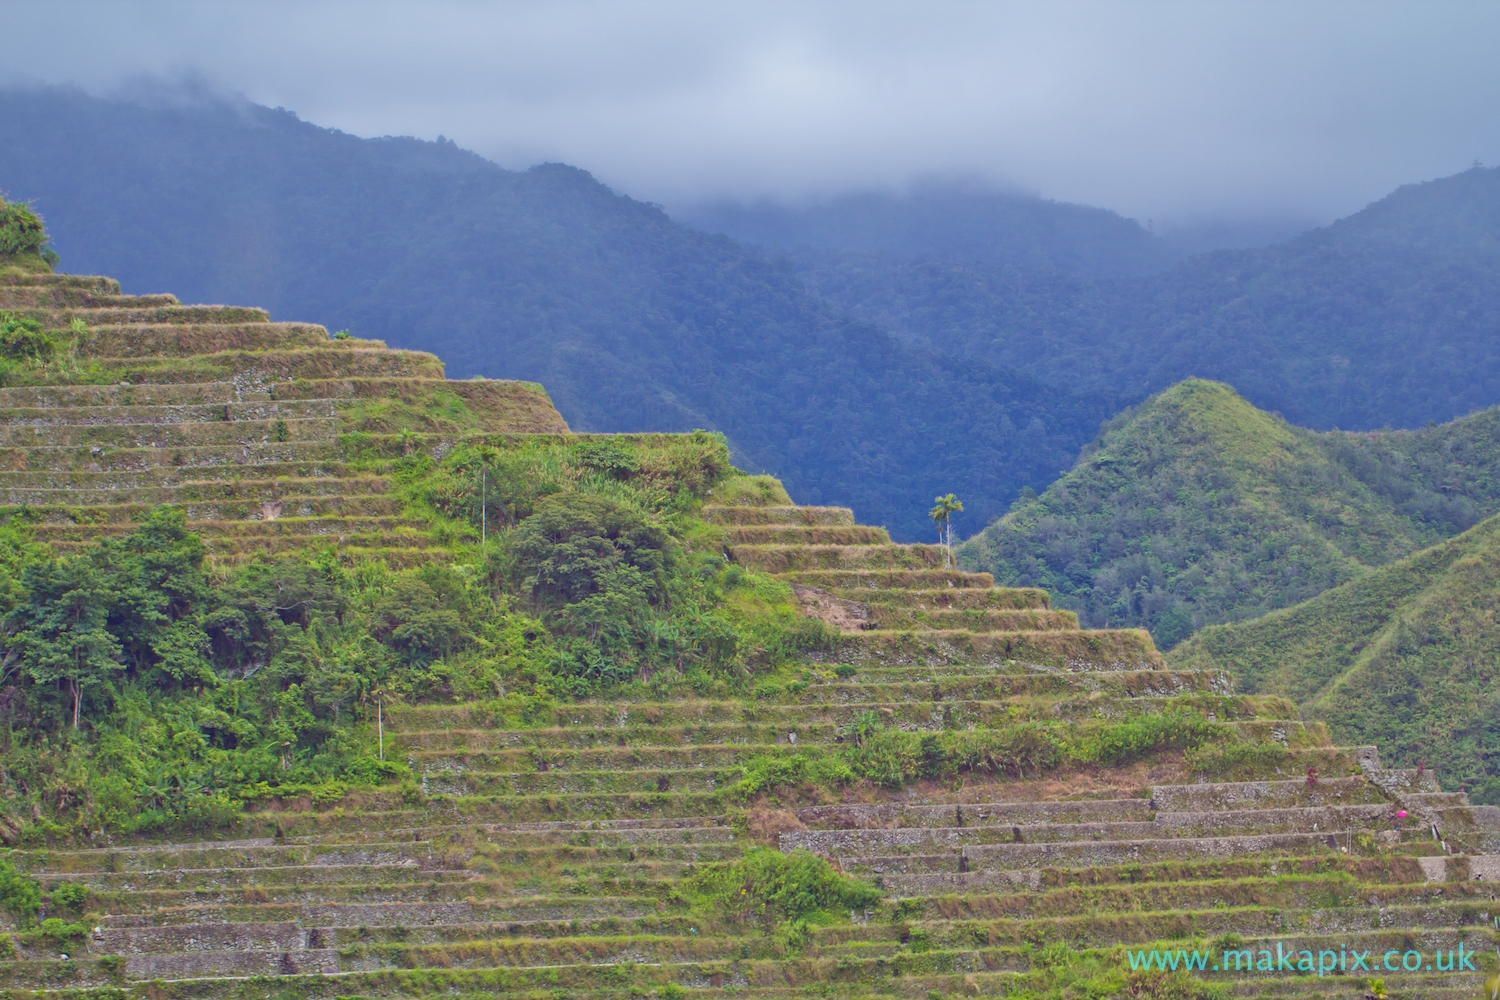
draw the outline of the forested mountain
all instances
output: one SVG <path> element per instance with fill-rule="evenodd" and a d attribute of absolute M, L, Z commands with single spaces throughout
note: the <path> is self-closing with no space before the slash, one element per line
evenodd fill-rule
<path fill-rule="evenodd" d="M 1108 413 L 1098 401 L 1008 371 L 913 349 L 864 322 L 852 322 L 806 293 L 796 275 L 746 247 L 672 221 L 658 208 L 617 195 L 580 170 L 556 164 L 509 172 L 447 142 L 359 138 L 307 124 L 285 111 L 219 104 L 151 109 L 56 90 L 0 96 L 0 131 L 29 139 L 0 147 L 0 187 L 42 211 L 68 271 L 116 274 L 133 293 L 171 288 L 187 300 L 265 303 L 277 317 L 294 317 L 441 354 L 454 377 L 481 374 L 541 381 L 576 430 L 721 430 L 742 467 L 777 472 L 800 501 L 848 504 L 906 538 L 929 536 L 925 513 L 934 494 L 955 491 L 967 499 L 972 524 L 981 524 L 1025 483 L 1041 488 L 1063 469 Z"/>
<path fill-rule="evenodd" d="M 992 571 L 1001 583 L 1044 587 L 1091 625 L 1139 625 L 1151 628 L 1160 646 L 1170 647 L 1204 624 L 1244 619 L 1305 600 L 1371 569 L 1462 531 L 1500 509 L 1500 409 L 1486 410 L 1444 425 L 1403 432 L 1312 432 L 1254 408 L 1225 384 L 1192 379 L 1173 387 L 1110 422 L 1074 468 L 1039 497 L 1025 496 L 1001 519 L 964 544 L 959 555 L 967 567 Z"/>
<path fill-rule="evenodd" d="M 1379 744 L 1383 756 L 1404 766 L 1434 766 L 1452 788 L 1466 783 L 1478 801 L 1500 804 L 1500 672 L 1494 652 L 1500 645 L 1500 517 L 1493 518 L 1453 539 L 1372 572 L 1303 603 L 1251 621 L 1207 628 L 1169 655 L 1175 669 L 1231 669 L 1240 691 L 1279 694 L 1295 699 L 1308 717 L 1326 720 L 1340 741 Z"/>
<path fill-rule="evenodd" d="M 722 201 L 683 209 L 673 215 L 710 232 L 721 232 L 745 242 L 798 253 L 799 258 L 816 260 L 829 251 L 835 264 L 846 254 L 970 263 L 1011 270 L 1104 277 L 1144 274 L 1164 269 L 1179 258 L 1168 245 L 1137 223 L 1110 211 L 1019 194 L 990 191 L 963 184 L 926 183 L 902 195 L 873 192 L 844 195 L 795 206 L 764 202 L 749 205 Z"/>
<path fill-rule="evenodd" d="M 1203 254 L 1162 273 L 1105 281 L 1072 270 L 1024 270 L 1000 264 L 872 253 L 792 252 L 792 258 L 810 290 L 848 312 L 920 345 L 1018 368 L 1036 376 L 1105 394 L 1124 406 L 1192 375 L 1226 381 L 1258 407 L 1279 411 L 1296 424 L 1323 429 L 1416 426 L 1431 420 L 1444 421 L 1500 401 L 1500 169 L 1474 169 L 1442 180 L 1406 186 L 1359 213 L 1275 247 Z"/>

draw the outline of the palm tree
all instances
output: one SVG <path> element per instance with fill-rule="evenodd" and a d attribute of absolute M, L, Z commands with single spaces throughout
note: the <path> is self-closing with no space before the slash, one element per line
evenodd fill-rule
<path fill-rule="evenodd" d="M 935 506 L 928 514 L 938 529 L 940 544 L 947 546 L 945 566 L 952 568 L 955 564 L 953 555 L 951 515 L 964 509 L 962 504 L 953 493 L 935 498 Z"/>

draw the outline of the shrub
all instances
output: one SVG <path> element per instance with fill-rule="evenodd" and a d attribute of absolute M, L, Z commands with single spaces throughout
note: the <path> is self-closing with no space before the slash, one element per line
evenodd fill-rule
<path fill-rule="evenodd" d="M 869 906 L 879 899 L 880 892 L 872 886 L 837 872 L 828 861 L 806 850 L 799 850 L 786 854 L 766 848 L 751 848 L 736 862 L 703 867 L 688 880 L 687 889 L 701 900 L 731 913 L 750 913 L 770 923 L 802 920 L 819 911 L 834 913 Z"/>
<path fill-rule="evenodd" d="M 18 362 L 45 362 L 55 357 L 57 348 L 55 339 L 43 330 L 39 322 L 32 318 L 21 316 L 5 311 L 0 311 L 0 356 L 6 360 Z"/>
<path fill-rule="evenodd" d="M 1251 780 L 1274 773 L 1278 768 L 1285 768 L 1291 761 L 1291 751 L 1277 743 L 1259 743 L 1229 742 L 1208 745 L 1190 750 L 1185 757 L 1189 770 L 1222 780 Z"/>
<path fill-rule="evenodd" d="M 715 504 L 731 506 L 788 506 L 793 503 L 781 483 L 772 476 L 757 475 L 753 476 L 737 476 L 727 480 L 718 486 L 710 500 Z"/>
<path fill-rule="evenodd" d="M 1475 787 L 1470 793 L 1470 799 L 1473 804 L 1480 805 L 1500 805 L 1500 777 L 1486 777 L 1477 783 Z"/>
<path fill-rule="evenodd" d="M 1223 1000 L 1229 996 L 1228 990 L 1221 985 L 1208 983 L 1184 973 L 1138 972 L 1129 973 L 1126 988 L 1118 995 L 1136 1000 Z"/>
<path fill-rule="evenodd" d="M 70 942 L 84 938 L 87 933 L 87 928 L 81 923 L 70 923 L 55 917 L 49 917 L 42 921 L 38 929 L 40 935 L 57 945 L 65 945 Z"/>
<path fill-rule="evenodd" d="M 541 609 L 552 610 L 601 598 L 600 606 L 616 604 L 621 611 L 639 603 L 650 603 L 661 598 L 672 539 L 663 528 L 649 523 L 640 513 L 607 497 L 570 493 L 543 497 L 536 505 L 535 512 L 507 537 L 507 550 L 513 561 L 509 568 L 513 580 Z"/>
<path fill-rule="evenodd" d="M 8 259 L 19 262 L 32 260 L 43 264 L 49 269 L 57 264 L 59 257 L 49 246 L 43 220 L 24 203 L 8 202 L 0 197 L 0 263 Z"/>
<path fill-rule="evenodd" d="M 836 774 L 839 784 L 864 779 L 886 788 L 898 788 L 918 778 L 945 778 L 971 772 L 1026 777 L 1068 764 L 1122 764 L 1168 750 L 1205 747 L 1206 754 L 1228 737 L 1230 729 L 1189 710 L 1139 717 L 1111 724 L 1070 726 L 1059 722 L 1018 721 L 993 728 L 928 733 L 912 732 L 886 727 L 875 712 L 866 712 L 847 723 L 841 731 L 846 741 L 836 769 L 831 762 L 795 755 L 780 761 L 756 758 L 746 765 L 746 776 L 734 789 L 742 796 L 782 786 L 825 784 Z"/>
<path fill-rule="evenodd" d="M 730 790 L 733 796 L 743 799 L 779 788 L 789 788 L 807 785 L 843 785 L 856 780 L 856 775 L 843 759 L 815 753 L 807 754 L 798 753 L 788 756 L 759 755 L 751 758 L 744 766 L 743 777 Z"/>
<path fill-rule="evenodd" d="M 80 910 L 89 897 L 90 890 L 87 886 L 68 882 L 53 883 L 47 894 L 52 905 L 70 911 L 76 911 Z"/>
<path fill-rule="evenodd" d="M 1199 713 L 1179 710 L 1136 717 L 1108 725 L 1076 741 L 1072 750 L 1073 756 L 1084 763 L 1122 764 L 1131 762 L 1149 754 L 1175 749 L 1188 749 L 1228 738 L 1231 732 L 1229 727 L 1210 721 Z"/>
<path fill-rule="evenodd" d="M 16 870 L 13 863 L 8 859 L 0 858 L 0 908 L 11 914 L 20 922 L 28 922 L 41 907 L 42 895 L 39 883 Z"/>
<path fill-rule="evenodd" d="M 640 471 L 641 465 L 637 458 L 619 446 L 608 441 L 588 440 L 573 447 L 571 458 L 575 464 L 590 471 L 600 473 L 615 479 L 627 480 Z"/>

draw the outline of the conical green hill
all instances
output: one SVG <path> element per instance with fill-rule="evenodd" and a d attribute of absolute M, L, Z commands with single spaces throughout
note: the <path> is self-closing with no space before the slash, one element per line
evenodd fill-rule
<path fill-rule="evenodd" d="M 1061 606 L 1077 610 L 1089 625 L 1147 625 L 1167 647 L 1201 624 L 1240 619 L 1297 602 L 1441 537 L 1434 529 L 1403 515 L 1331 453 L 1326 438 L 1254 408 L 1225 384 L 1189 378 L 1111 423 L 1074 467 L 1039 497 L 1023 500 L 962 548 L 964 565 L 992 572 L 998 582 L 1047 588 Z"/>

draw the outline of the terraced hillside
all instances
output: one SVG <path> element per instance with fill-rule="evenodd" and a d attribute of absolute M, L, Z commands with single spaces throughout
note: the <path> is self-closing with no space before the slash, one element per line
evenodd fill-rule
<path fill-rule="evenodd" d="M 705 507 L 738 562 L 778 570 L 811 610 L 844 626 L 840 639 L 788 683 L 743 699 L 652 700 L 644 694 L 564 705 L 540 716 L 517 720 L 501 702 L 394 707 L 384 724 L 417 777 L 412 785 L 331 806 L 289 802 L 221 841 L 16 851 L 12 860 L 48 885 L 86 885 L 92 927 L 85 953 L 67 957 L 41 933 L 16 935 L 3 987 L 174 997 L 513 995 L 538 997 L 831 996 L 1209 996 L 1152 973 L 1130 973 L 1125 946 L 1212 953 L 1285 949 L 1367 955 L 1477 953 L 1476 969 L 1494 968 L 1494 880 L 1500 880 L 1500 812 L 1439 791 L 1433 773 L 1383 769 L 1373 748 L 1332 748 L 1320 728 L 1276 717 L 1286 702 L 1233 696 L 1223 673 L 1165 670 L 1143 633 L 1085 633 L 1039 591 L 993 589 L 987 576 L 943 570 L 940 550 L 890 546 L 879 530 L 855 526 L 849 510 L 784 506 Z M 1038 773 L 978 769 L 883 789 L 877 782 L 748 788 L 747 777 L 843 753 L 872 716 L 886 732 L 961 733 L 1021 716 L 1109 722 L 1193 706 L 1239 732 L 1238 781 L 1203 781 L 1181 754 Z M 696 904 L 703 876 L 767 846 L 810 851 L 879 886 L 884 898 L 838 919 L 773 927 L 754 905 L 717 909 Z M 1206 969 L 1198 978 L 1244 996 L 1361 996 L 1365 977 Z M 1473 997 L 1481 975 L 1424 969 L 1376 973 L 1401 997 Z"/>
<path fill-rule="evenodd" d="M 431 354 L 387 349 L 381 342 L 335 336 L 319 326 L 271 321 L 260 308 L 180 305 L 172 295 L 125 296 L 111 279 L 10 271 L 0 274 L 0 309 L 39 321 L 43 328 L 67 332 L 54 357 L 0 389 L 0 500 L 40 522 L 35 536 L 63 551 L 100 535 L 123 532 L 145 511 L 161 503 L 180 504 L 218 562 L 233 563 L 254 554 L 303 550 L 313 542 L 333 543 L 345 560 L 376 555 L 395 565 L 418 560 L 429 544 L 428 522 L 408 517 L 370 461 L 423 448 L 440 452 L 468 434 L 567 433 L 567 427 L 540 386 L 525 382 L 444 380 L 442 363 Z"/>
<path fill-rule="evenodd" d="M 1373 747 L 1332 747 L 1322 725 L 1301 723 L 1283 698 L 1237 696 L 1225 671 L 1166 668 L 1145 631 L 1083 631 L 1040 590 L 996 588 L 990 575 L 948 569 L 941 547 L 898 545 L 842 508 L 795 506 L 775 484 L 730 479 L 692 519 L 693 538 L 776 589 L 829 628 L 799 659 L 686 695 L 641 678 L 584 701 L 523 697 L 380 704 L 380 751 L 409 765 L 405 782 L 266 799 L 218 836 L 158 841 L 59 826 L 0 856 L 0 912 L 26 876 L 40 881 L 48 911 L 0 938 L 0 988 L 15 996 L 190 998 L 513 996 L 676 999 L 727 991 L 741 997 L 1051 997 L 1360 996 L 1366 987 L 1347 956 L 1420 958 L 1414 971 L 1375 970 L 1399 997 L 1471 997 L 1495 962 L 1500 811 L 1440 790 L 1432 771 L 1384 769 Z M 348 562 L 415 563 L 453 551 L 440 519 L 415 512 L 382 473 L 382 459 L 471 440 L 528 442 L 567 430 L 535 385 L 444 381 L 436 358 L 269 320 L 259 310 L 179 306 L 168 297 L 124 297 L 105 279 L 9 275 L 0 303 L 72 338 L 3 393 L 4 484 L 15 514 L 38 520 L 38 536 L 64 552 L 165 502 L 185 505 L 221 565 L 324 545 Z M 1346 963 L 1333 975 L 1253 967 L 1278 947 Z M 1201 972 L 1131 971 L 1150 947 L 1205 954 Z M 1474 971 L 1442 971 L 1461 944 Z M 1228 953 L 1249 953 L 1249 967 L 1227 969 Z"/>

